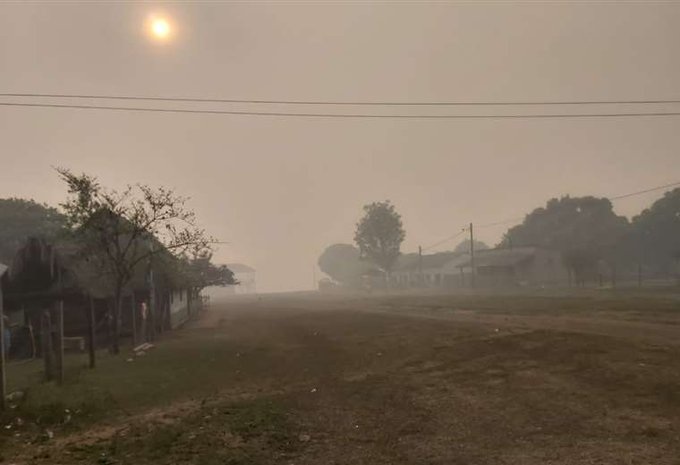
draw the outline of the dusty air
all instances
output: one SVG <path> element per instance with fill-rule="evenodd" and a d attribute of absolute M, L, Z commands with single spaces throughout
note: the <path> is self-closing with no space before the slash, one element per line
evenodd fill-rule
<path fill-rule="evenodd" d="M 0 4 L 0 256 L 0 464 L 465 465 L 677 464 L 680 456 L 680 122 L 680 4 L 672 2 L 366 2 L 5 2 Z"/>

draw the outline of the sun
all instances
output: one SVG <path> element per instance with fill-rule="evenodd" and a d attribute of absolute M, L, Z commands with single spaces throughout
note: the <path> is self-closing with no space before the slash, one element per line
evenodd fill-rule
<path fill-rule="evenodd" d="M 148 25 L 150 35 L 155 39 L 159 41 L 165 41 L 169 39 L 172 34 L 172 27 L 170 22 L 167 18 L 163 17 L 150 17 Z"/>

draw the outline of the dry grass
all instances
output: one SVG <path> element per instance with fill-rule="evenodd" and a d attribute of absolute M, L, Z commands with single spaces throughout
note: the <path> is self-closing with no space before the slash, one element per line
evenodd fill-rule
<path fill-rule="evenodd" d="M 77 361 L 64 388 L 37 383 L 29 374 L 24 380 L 32 384 L 27 401 L 17 410 L 28 416 L 51 410 L 39 426 L 23 425 L 19 438 L 5 432 L 4 455 L 9 463 L 196 464 L 498 464 L 599 464 L 603 463 L 676 464 L 680 453 L 680 349 L 673 340 L 680 311 L 673 297 L 596 295 L 566 296 L 427 296 L 326 297 L 284 296 L 229 302 L 212 312 L 194 328 L 168 335 L 155 350 L 133 362 L 106 356 L 95 371 L 79 370 Z M 81 411 L 67 424 L 63 424 L 62 410 Z M 56 437 L 48 440 L 42 436 L 48 422 Z"/>

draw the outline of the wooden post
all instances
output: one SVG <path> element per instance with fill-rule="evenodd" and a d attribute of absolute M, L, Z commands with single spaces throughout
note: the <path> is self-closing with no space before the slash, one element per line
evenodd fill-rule
<path fill-rule="evenodd" d="M 165 314 L 164 318 L 166 329 L 166 330 L 170 330 L 172 329 L 171 320 L 171 311 L 170 313 L 171 307 L 171 295 L 169 290 L 164 293 L 165 297 L 164 296 L 165 304 Z"/>
<path fill-rule="evenodd" d="M 95 323 L 94 300 L 90 295 L 89 300 L 89 304 L 87 309 L 88 321 L 88 341 L 89 363 L 89 368 L 91 369 L 95 368 L 96 363 L 95 356 Z"/>
<path fill-rule="evenodd" d="M 151 343 L 155 340 L 156 332 L 157 311 L 156 294 L 154 276 L 154 271 L 151 263 L 150 265 L 148 278 L 149 280 L 149 300 L 148 317 L 147 328 L 149 332 L 148 338 Z"/>
<path fill-rule="evenodd" d="M 155 291 L 156 297 L 156 316 L 155 318 L 157 330 L 159 334 L 162 334 L 164 329 L 163 326 L 163 304 L 162 293 Z"/>
<path fill-rule="evenodd" d="M 151 342 L 155 341 L 156 331 L 156 300 L 155 291 L 153 287 L 151 287 L 149 295 L 149 302 L 148 317 L 147 328 L 149 335 L 149 341 Z"/>
<path fill-rule="evenodd" d="M 6 389 L 6 355 L 5 338 L 4 315 L 2 285 L 0 281 L 0 354 L 0 408 L 3 412 L 6 407 L 6 398 L 7 394 Z"/>
<path fill-rule="evenodd" d="M 53 370 L 53 356 L 52 333 L 52 329 L 50 312 L 45 310 L 41 318 L 41 334 L 42 348 L 45 370 L 45 376 L 47 381 L 51 381 L 54 375 Z"/>
<path fill-rule="evenodd" d="M 55 327 L 56 325 L 56 345 L 55 343 L 56 354 L 57 380 L 59 384 L 63 384 L 64 378 L 64 342 L 63 344 L 64 336 L 64 304 L 63 300 L 59 300 L 56 310 Z"/>
<path fill-rule="evenodd" d="M 107 305 L 107 311 L 105 315 L 106 321 L 107 345 L 109 348 L 109 352 L 112 352 L 112 328 L 113 318 L 111 304 L 111 299 L 107 299 L 106 303 Z"/>
<path fill-rule="evenodd" d="M 642 285 L 642 266 L 640 262 L 638 265 L 638 287 L 641 287 Z"/>
<path fill-rule="evenodd" d="M 473 227 L 473 223 L 470 223 L 469 227 L 470 237 L 470 254 L 471 276 L 471 287 L 474 288 L 475 286 L 475 278 L 476 272 L 475 267 L 474 242 Z"/>
<path fill-rule="evenodd" d="M 138 344 L 137 320 L 137 314 L 138 316 L 134 289 L 131 294 L 131 319 L 132 331 L 133 347 L 136 347 Z"/>
<path fill-rule="evenodd" d="M 418 257 L 418 261 L 418 287 L 423 287 L 423 268 L 422 263 L 423 265 L 422 256 L 422 248 L 420 245 L 418 248 L 419 259 Z"/>
<path fill-rule="evenodd" d="M 36 345 L 34 328 L 32 324 L 32 322 L 30 318 L 28 318 L 28 327 L 30 340 L 31 348 L 31 359 L 35 359 L 35 358 L 37 354 L 37 349 Z"/>

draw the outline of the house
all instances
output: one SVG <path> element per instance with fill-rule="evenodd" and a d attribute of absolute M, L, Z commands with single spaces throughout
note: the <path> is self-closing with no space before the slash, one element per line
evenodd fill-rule
<path fill-rule="evenodd" d="M 115 293 L 111 278 L 89 257 L 78 243 L 65 241 L 52 242 L 30 237 L 18 251 L 3 281 L 5 310 L 11 321 L 18 329 L 16 349 L 21 351 L 18 355 L 34 355 L 38 349 L 36 345 L 43 315 L 49 313 L 59 305 L 63 305 L 65 337 L 86 337 L 91 323 L 98 334 L 97 340 L 106 340 L 110 334 L 110 325 Z M 168 254 L 159 252 L 153 260 L 137 268 L 124 290 L 123 307 L 121 314 L 121 334 L 140 334 L 142 326 L 146 327 L 150 335 L 178 326 L 187 320 L 193 308 L 181 276 L 174 264 L 178 261 Z M 145 301 L 150 311 L 146 325 L 142 325 L 140 307 Z M 90 310 L 94 319 L 90 323 Z"/>
<path fill-rule="evenodd" d="M 568 271 L 564 265 L 559 251 L 535 247 L 518 247 L 514 248 L 500 248 L 481 250 L 475 253 L 474 265 L 475 269 L 475 286 L 510 286 L 514 285 L 539 287 L 548 286 L 567 286 L 569 277 Z M 465 254 L 446 264 L 442 272 L 449 275 L 457 273 L 461 276 L 462 281 L 469 285 L 471 281 L 472 261 L 469 254 Z"/>
<path fill-rule="evenodd" d="M 444 266 L 460 255 L 454 252 L 443 252 L 432 254 L 419 256 L 417 253 L 401 255 L 395 268 L 391 274 L 392 283 L 399 287 L 439 287 L 451 285 L 452 281 L 450 277 L 446 275 Z"/>
<path fill-rule="evenodd" d="M 566 286 L 568 282 L 568 271 L 564 265 L 559 251 L 535 247 L 517 247 L 480 250 L 475 253 L 475 285 L 482 287 L 505 286 Z M 411 287 L 438 288 L 468 287 L 472 285 L 472 261 L 469 253 L 444 252 L 429 255 L 407 254 L 402 256 L 392 274 L 392 285 L 405 288 Z"/>

